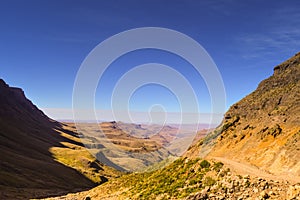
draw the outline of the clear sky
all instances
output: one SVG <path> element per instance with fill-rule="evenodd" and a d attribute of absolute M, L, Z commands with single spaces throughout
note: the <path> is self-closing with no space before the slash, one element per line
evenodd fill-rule
<path fill-rule="evenodd" d="M 89 52 L 101 42 L 113 35 L 126 30 L 141 27 L 163 27 L 179 31 L 193 38 L 203 46 L 215 62 L 222 76 L 226 91 L 228 107 L 255 89 L 260 81 L 271 75 L 273 71 L 273 67 L 290 57 L 300 50 L 300 1 L 296 0 L 277 1 L 273 0 L 260 1 L 256 0 L 201 0 L 197 1 L 183 0 L 154 0 L 86 1 L 73 1 L 60 0 L 43 1 L 1 0 L 0 5 L 0 75 L 9 85 L 23 88 L 28 98 L 52 117 L 60 119 L 68 117 L 68 109 L 72 109 L 72 98 L 73 86 L 78 69 Z M 178 69 L 180 73 L 188 77 L 199 99 L 200 109 L 204 112 L 210 112 L 209 97 L 205 84 L 195 73 L 188 63 L 174 55 L 156 50 L 147 50 L 129 53 L 114 62 L 105 75 L 98 86 L 96 97 L 96 103 L 97 109 L 110 110 L 110 97 L 115 83 L 124 73 L 134 66 L 150 62 L 162 63 Z M 134 93 L 129 103 L 132 110 L 139 111 L 147 111 L 153 104 L 162 104 L 168 112 L 178 112 L 178 103 L 174 95 L 169 91 L 157 85 L 147 85 Z"/>

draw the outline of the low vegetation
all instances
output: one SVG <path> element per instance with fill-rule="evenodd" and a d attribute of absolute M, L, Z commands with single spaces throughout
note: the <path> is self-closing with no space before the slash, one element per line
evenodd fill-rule
<path fill-rule="evenodd" d="M 150 172 L 125 174 L 119 178 L 111 180 L 89 191 L 78 193 L 51 199 L 64 199 L 68 200 L 79 199 L 138 199 L 183 199 L 187 200 L 202 199 L 248 199 L 251 197 L 257 199 L 277 199 L 281 200 L 286 199 L 297 199 L 300 193 L 300 184 L 292 184 L 286 181 L 279 181 L 269 180 L 259 177 L 255 177 L 248 175 L 239 175 L 232 172 L 221 162 L 210 161 L 199 159 L 179 158 L 164 168 Z"/>
<path fill-rule="evenodd" d="M 152 172 L 135 173 L 124 175 L 118 179 L 114 179 L 94 189 L 98 195 L 100 190 L 104 196 L 94 196 L 102 199 L 105 195 L 109 195 L 105 198 L 111 197 L 110 194 L 118 193 L 118 198 L 121 199 L 129 196 L 132 199 L 155 199 L 159 197 L 162 199 L 179 198 L 183 198 L 204 188 L 213 186 L 217 181 L 217 174 L 223 166 L 223 163 L 219 162 L 210 162 L 206 160 L 198 159 L 179 158 L 166 167 Z M 118 187 L 114 186 L 118 185 Z"/>
<path fill-rule="evenodd" d="M 86 148 L 81 145 L 81 141 L 78 137 L 64 133 L 65 132 L 60 132 L 61 136 L 62 136 L 70 140 L 68 141 L 73 141 L 73 143 L 67 142 L 62 142 L 63 146 L 61 147 L 51 147 L 50 151 L 55 160 L 63 164 L 64 165 L 74 169 L 79 172 L 90 180 L 96 184 L 101 184 L 105 182 L 112 177 L 119 177 L 122 173 L 112 168 L 106 166 L 101 163 L 93 156 L 88 152 Z M 71 129 L 68 125 L 63 127 L 67 129 Z"/>

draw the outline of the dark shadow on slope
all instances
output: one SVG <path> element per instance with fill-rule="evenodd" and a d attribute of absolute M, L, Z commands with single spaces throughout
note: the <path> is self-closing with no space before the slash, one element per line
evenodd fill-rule
<path fill-rule="evenodd" d="M 65 132 L 61 124 L 50 119 L 26 98 L 23 91 L 21 89 L 9 87 L 4 81 L 0 79 L 0 153 L 1 157 L 0 168 L 0 199 L 24 199 L 46 197 L 56 195 L 63 195 L 72 192 L 80 191 L 94 187 L 96 184 L 75 170 L 64 165 L 54 160 L 49 150 L 53 147 L 63 147 L 62 142 L 67 142 L 82 146 L 82 144 L 61 136 L 57 129 Z M 66 134 L 76 134 L 68 132 Z"/>
<path fill-rule="evenodd" d="M 106 157 L 102 152 L 98 152 L 96 155 L 97 159 L 98 160 L 102 163 L 103 163 L 108 166 L 112 167 L 119 171 L 125 172 L 126 170 L 113 162 Z"/>

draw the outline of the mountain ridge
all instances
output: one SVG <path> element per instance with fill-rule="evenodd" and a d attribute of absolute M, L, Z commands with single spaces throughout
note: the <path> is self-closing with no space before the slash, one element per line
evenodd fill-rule
<path fill-rule="evenodd" d="M 69 156 L 81 151 L 81 156 L 73 159 L 80 159 L 81 163 L 87 163 L 85 169 L 93 170 L 94 174 L 103 173 L 103 167 L 98 163 L 93 161 L 93 157 L 86 153 L 86 151 L 79 139 L 76 139 L 76 132 L 72 131 L 65 125 L 49 118 L 30 101 L 26 97 L 24 92 L 21 88 L 9 87 L 4 80 L 0 79 L 0 152 L 1 156 L 0 171 L 0 199 L 24 199 L 42 197 L 78 191 L 96 186 L 98 183 L 82 173 L 75 168 L 62 162 L 58 158 L 66 158 L 66 151 Z M 108 178 L 100 178 L 105 182 Z"/>
<path fill-rule="evenodd" d="M 212 132 L 187 152 L 186 156 L 199 156 L 222 157 L 242 162 L 248 163 L 278 175 L 288 174 L 292 177 L 295 176 L 300 177 L 300 81 L 300 53 L 298 53 L 286 61 L 275 67 L 273 75 L 259 83 L 257 89 L 236 103 L 231 106 L 224 116 L 222 123 Z"/>

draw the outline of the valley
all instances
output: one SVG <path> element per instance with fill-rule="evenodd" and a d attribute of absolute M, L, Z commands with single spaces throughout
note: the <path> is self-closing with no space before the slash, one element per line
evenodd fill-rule
<path fill-rule="evenodd" d="M 73 127 L 74 131 L 78 130 L 81 141 L 90 153 L 99 160 L 109 166 L 116 168 L 121 171 L 125 171 L 130 172 L 148 170 L 153 165 L 161 162 L 167 159 L 173 160 L 174 159 L 182 154 L 193 140 L 196 134 L 191 130 L 184 130 L 181 128 L 175 128 L 168 125 L 154 125 L 131 124 L 112 121 L 114 122 L 103 122 L 99 124 L 93 123 L 80 123 L 76 124 L 76 130 L 74 124 L 69 124 L 69 126 Z M 203 131 L 197 137 L 197 139 L 204 137 L 207 132 Z"/>
<path fill-rule="evenodd" d="M 26 98 L 22 89 L 10 87 L 1 79 L 0 84 L 0 126 L 1 148 L 0 195 L 1 199 L 135 199 L 291 199 L 300 199 L 300 154 L 299 143 L 300 129 L 299 125 L 300 93 L 300 52 L 293 57 L 274 68 L 274 74 L 269 78 L 261 82 L 256 90 L 231 107 L 218 127 L 208 130 L 199 130 L 195 136 L 188 129 L 184 130 L 174 126 L 131 124 L 119 122 L 83 123 L 78 124 L 58 122 L 49 118 Z M 187 144 L 192 144 L 188 149 L 182 148 Z"/>
<path fill-rule="evenodd" d="M 274 68 L 274 74 L 269 78 L 261 82 L 256 90 L 237 103 L 233 105 L 225 115 L 222 123 L 207 135 L 194 142 L 182 157 L 168 164 L 163 168 L 148 172 L 128 174 L 88 191 L 55 198 L 54 199 L 172 199 L 292 199 L 300 199 L 300 170 L 299 165 L 300 151 L 299 146 L 300 126 L 299 116 L 300 52 L 293 57 Z"/>

